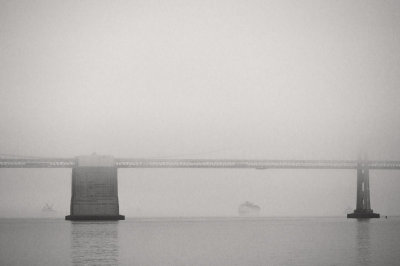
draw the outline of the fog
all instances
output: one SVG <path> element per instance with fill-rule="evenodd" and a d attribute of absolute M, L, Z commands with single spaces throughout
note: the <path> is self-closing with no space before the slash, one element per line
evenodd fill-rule
<path fill-rule="evenodd" d="M 41 1 L 0 1 L 0 154 L 52 157 L 70 157 L 94 153 L 133 158 L 223 158 L 246 159 L 356 159 L 360 151 L 367 152 L 370 159 L 383 160 L 400 160 L 400 3 L 396 1 L 93 1 Z M 355 208 L 356 172 L 349 170 L 274 170 L 125 169 L 119 171 L 120 212 L 129 216 L 157 216 L 236 215 L 238 204 L 248 200 L 261 206 L 263 216 L 342 215 L 347 207 Z M 53 203 L 61 217 L 69 212 L 71 170 L 55 169 L 0 169 L 0 216 L 36 216 L 46 202 Z M 371 171 L 371 207 L 384 214 L 400 214 L 400 171 Z"/>

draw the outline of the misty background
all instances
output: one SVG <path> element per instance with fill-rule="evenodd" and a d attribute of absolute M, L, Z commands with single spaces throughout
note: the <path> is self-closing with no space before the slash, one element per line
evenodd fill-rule
<path fill-rule="evenodd" d="M 357 159 L 359 151 L 367 151 L 370 160 L 400 160 L 400 2 L 394 1 L 145 1 L 2 1 L 0 8 L 0 154 L 51 157 L 71 157 L 94 153 L 133 158 L 221 158 L 246 159 Z M 355 208 L 356 190 L 356 172 L 351 170 L 263 170 L 181 169 L 119 169 L 120 214 L 131 216 L 213 216 L 236 215 L 238 205 L 247 200 L 260 205 L 265 216 L 343 215 L 348 207 Z M 0 216 L 37 216 L 46 202 L 52 204 L 61 217 L 69 213 L 71 169 L 0 169 Z M 370 171 L 372 208 L 383 215 L 400 215 L 400 171 Z"/>

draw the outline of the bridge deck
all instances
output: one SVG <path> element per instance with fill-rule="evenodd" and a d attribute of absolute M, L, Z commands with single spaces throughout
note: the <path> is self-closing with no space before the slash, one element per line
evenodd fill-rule
<path fill-rule="evenodd" d="M 356 169 L 359 162 L 355 160 L 250 160 L 208 159 L 123 159 L 116 158 L 115 165 L 118 168 L 242 168 L 265 169 Z M 72 168 L 76 166 L 77 162 L 75 158 L 41 158 L 39 159 L 0 159 L 0 168 Z M 363 165 L 368 165 L 368 169 L 400 169 L 400 161 L 363 161 Z"/>

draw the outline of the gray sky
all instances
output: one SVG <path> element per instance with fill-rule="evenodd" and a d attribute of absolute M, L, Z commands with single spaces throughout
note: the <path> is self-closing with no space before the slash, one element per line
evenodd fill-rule
<path fill-rule="evenodd" d="M 0 1 L 0 154 L 70 157 L 94 152 L 122 157 L 237 158 L 273 159 L 355 159 L 359 150 L 367 150 L 371 159 L 400 159 L 400 3 L 396 1 L 145 1 Z M 120 193 L 122 214 L 167 215 L 198 215 L 236 214 L 237 204 L 250 199 L 260 205 L 265 215 L 334 215 L 355 204 L 355 173 L 347 171 L 327 171 L 120 170 Z M 0 174 L 0 213 L 34 212 L 46 202 L 53 202 L 60 212 L 67 212 L 70 195 L 70 170 L 29 170 L 1 169 Z M 372 206 L 379 211 L 400 214 L 400 207 L 393 203 L 400 200 L 400 180 L 398 172 L 373 172 L 371 176 Z"/>

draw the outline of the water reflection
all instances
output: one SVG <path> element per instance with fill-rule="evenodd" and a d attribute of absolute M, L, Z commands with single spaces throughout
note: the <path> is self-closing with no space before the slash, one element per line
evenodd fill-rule
<path fill-rule="evenodd" d="M 357 230 L 357 249 L 358 261 L 359 265 L 371 265 L 371 253 L 370 236 L 370 232 L 369 232 L 371 224 L 369 220 L 370 219 L 360 219 L 356 222 Z"/>
<path fill-rule="evenodd" d="M 84 265 L 117 265 L 119 260 L 118 231 L 118 222 L 71 222 L 71 261 L 73 266 Z"/>

